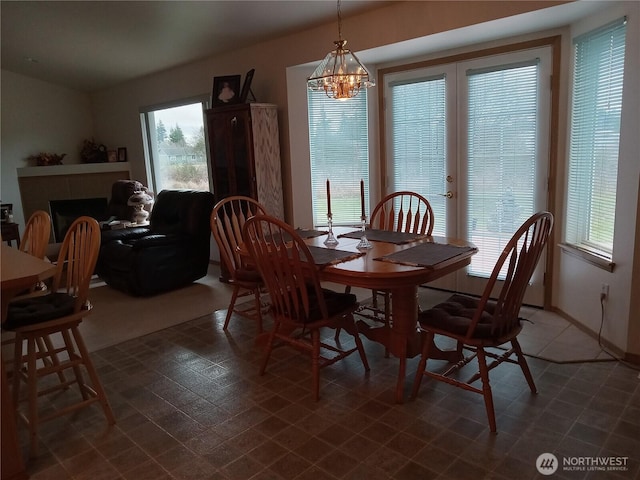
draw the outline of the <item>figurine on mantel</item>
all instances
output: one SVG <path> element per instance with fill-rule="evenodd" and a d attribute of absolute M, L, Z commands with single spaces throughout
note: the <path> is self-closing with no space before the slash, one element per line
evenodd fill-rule
<path fill-rule="evenodd" d="M 35 162 L 37 166 L 62 165 L 62 160 L 67 154 L 58 154 L 42 152 L 35 155 L 31 155 L 26 159 L 31 162 Z"/>
<path fill-rule="evenodd" d="M 137 224 L 145 224 L 149 216 L 149 213 L 144 207 L 153 203 L 154 199 L 150 192 L 148 191 L 136 191 L 129 197 L 128 201 L 128 205 L 134 207 L 134 211 L 132 221 Z"/>

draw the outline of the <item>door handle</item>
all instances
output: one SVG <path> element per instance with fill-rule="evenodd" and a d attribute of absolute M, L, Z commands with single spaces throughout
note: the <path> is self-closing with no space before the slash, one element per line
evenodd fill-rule
<path fill-rule="evenodd" d="M 444 194 L 439 194 L 437 195 L 443 196 L 449 199 L 453 198 L 453 193 L 450 191 L 448 191 Z"/>

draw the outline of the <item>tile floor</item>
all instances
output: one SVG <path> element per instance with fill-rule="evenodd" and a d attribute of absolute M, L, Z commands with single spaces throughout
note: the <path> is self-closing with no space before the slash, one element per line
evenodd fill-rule
<path fill-rule="evenodd" d="M 321 401 L 310 399 L 310 377 L 307 358 L 284 349 L 277 350 L 264 376 L 257 375 L 262 349 L 255 345 L 255 324 L 240 317 L 233 319 L 228 333 L 222 330 L 224 311 L 200 318 L 92 353 L 117 418 L 117 424 L 109 430 L 100 410 L 94 406 L 75 416 L 60 418 L 43 426 L 39 458 L 27 461 L 31 480 L 90 479 L 125 479 L 326 480 L 522 479 L 543 478 L 534 467 L 537 456 L 548 451 L 560 460 L 588 457 L 627 457 L 625 471 L 559 471 L 549 478 L 630 479 L 640 476 L 640 382 L 638 372 L 614 361 L 556 364 L 536 358 L 528 359 L 540 393 L 532 395 L 516 365 L 501 365 L 491 376 L 497 415 L 498 435 L 489 433 L 482 397 L 426 378 L 418 398 L 399 405 L 392 403 L 398 360 L 384 357 L 383 348 L 364 339 L 371 370 L 367 376 L 356 355 L 321 372 Z M 416 361 L 410 361 L 405 391 L 408 395 Z M 26 434 L 19 426 L 26 455 Z"/>

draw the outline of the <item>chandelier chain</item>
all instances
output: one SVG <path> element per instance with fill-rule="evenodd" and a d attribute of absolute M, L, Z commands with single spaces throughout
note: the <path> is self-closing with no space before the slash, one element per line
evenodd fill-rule
<path fill-rule="evenodd" d="M 341 0 L 337 0 L 337 7 L 338 25 L 339 41 L 342 41 L 341 26 L 342 26 L 341 7 Z"/>

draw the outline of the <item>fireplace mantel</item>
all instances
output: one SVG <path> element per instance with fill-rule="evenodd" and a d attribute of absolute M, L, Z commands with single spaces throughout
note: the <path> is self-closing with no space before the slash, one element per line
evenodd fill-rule
<path fill-rule="evenodd" d="M 60 165 L 27 167 L 17 168 L 17 177 L 23 177 L 50 176 L 57 175 L 89 174 L 118 172 L 130 172 L 129 162 L 114 162 L 110 163 L 88 163 L 80 164 Z"/>

